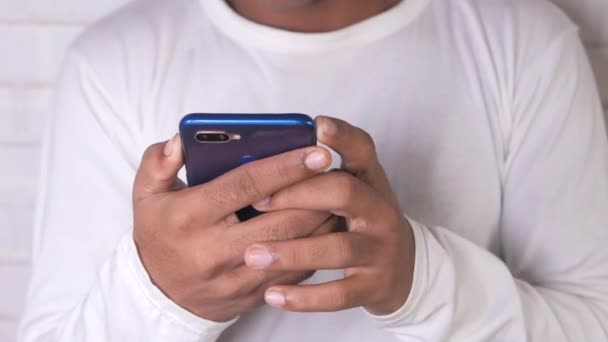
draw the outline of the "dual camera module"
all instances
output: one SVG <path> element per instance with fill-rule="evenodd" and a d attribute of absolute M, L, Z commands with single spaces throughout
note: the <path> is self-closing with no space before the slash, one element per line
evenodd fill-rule
<path fill-rule="evenodd" d="M 204 132 L 197 132 L 195 136 L 196 141 L 200 143 L 225 143 L 229 142 L 233 140 L 240 140 L 240 135 L 236 134 L 231 134 L 224 132 L 208 132 L 202 131 Z"/>

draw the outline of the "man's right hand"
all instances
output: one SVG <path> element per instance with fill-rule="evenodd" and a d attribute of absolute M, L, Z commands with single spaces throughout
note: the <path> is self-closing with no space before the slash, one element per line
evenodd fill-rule
<path fill-rule="evenodd" d="M 286 210 L 265 214 L 244 222 L 239 222 L 234 212 L 251 204 L 261 201 L 283 188 L 323 172 L 331 162 L 330 153 L 323 147 L 311 147 L 297 150 L 243 165 L 205 184 L 188 188 L 176 177 L 183 163 L 180 138 L 177 134 L 170 142 L 152 145 L 145 152 L 136 177 L 133 191 L 134 239 L 142 262 L 152 280 L 171 300 L 196 315 L 209 320 L 221 322 L 229 320 L 263 303 L 265 290 L 274 284 L 296 284 L 310 276 L 311 272 L 273 272 L 251 269 L 244 265 L 243 255 L 248 246 L 257 242 L 291 239 L 330 232 L 337 224 L 337 219 L 328 212 L 301 210 Z"/>

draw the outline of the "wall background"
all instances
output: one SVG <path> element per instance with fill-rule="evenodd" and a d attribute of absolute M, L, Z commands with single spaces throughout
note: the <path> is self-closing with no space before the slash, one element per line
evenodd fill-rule
<path fill-rule="evenodd" d="M 126 0 L 83 1 L 79 0 L 0 0 L 0 166 L 0 270 L 0 342 L 14 341 L 16 323 L 22 310 L 24 296 L 30 269 L 31 229 L 38 169 L 39 149 L 39 132 L 49 108 L 52 88 L 64 51 L 84 27 L 127 2 Z M 569 13 L 582 27 L 582 35 L 589 49 L 589 54 L 597 74 L 606 110 L 608 115 L 608 19 L 608 0 L 553 0 Z"/>
<path fill-rule="evenodd" d="M 83 1 L 79 0 L 0 0 L 0 234 L 0 342 L 15 341 L 15 326 L 22 309 L 25 291 L 30 268 L 30 246 L 33 210 L 39 157 L 39 131 L 48 111 L 53 83 L 61 62 L 64 51 L 84 27 L 128 1 L 126 0 Z"/>

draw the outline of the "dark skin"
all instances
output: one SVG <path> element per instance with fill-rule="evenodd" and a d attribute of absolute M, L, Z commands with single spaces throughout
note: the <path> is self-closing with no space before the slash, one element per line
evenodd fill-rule
<path fill-rule="evenodd" d="M 134 222 L 134 237 L 141 259 L 153 282 L 173 301 L 202 318 L 217 321 L 226 321 L 265 303 L 284 310 L 307 312 L 336 311 L 360 306 L 375 314 L 390 314 L 403 305 L 411 290 L 414 264 L 414 241 L 411 227 L 405 218 L 377 157 L 373 140 L 366 132 L 343 121 L 319 116 L 316 121 L 318 141 L 341 154 L 343 171 L 325 172 L 330 163 L 330 154 L 325 147 L 312 147 L 249 163 L 205 184 L 187 189 L 175 176 L 183 164 L 179 135 L 166 143 L 152 145 L 145 153 L 133 188 Z M 395 5 L 397 0 L 233 0 L 230 4 L 243 16 L 265 25 L 302 32 L 324 32 L 343 28 L 382 12 Z M 298 283 L 319 269 L 344 269 L 344 279 L 324 284 L 303 286 Z M 233 212 L 249 204 L 254 204 L 257 209 L 267 213 L 247 222 L 239 222 Z M 338 217 L 342 217 L 346 225 L 338 232 Z"/>
<path fill-rule="evenodd" d="M 134 237 L 140 257 L 153 282 L 173 301 L 202 318 L 217 321 L 226 321 L 254 308 L 265 302 L 280 309 L 305 312 L 336 311 L 354 307 L 362 307 L 375 314 L 387 314 L 395 311 L 406 301 L 411 288 L 414 265 L 414 241 L 410 225 L 404 217 L 376 154 L 373 140 L 366 132 L 343 121 L 320 116 L 316 119 L 318 140 L 338 152 L 342 158 L 342 171 L 324 172 L 330 163 L 330 155 L 326 148 L 319 146 L 297 150 L 243 165 L 210 182 L 188 189 L 175 177 L 184 163 L 178 135 L 166 144 L 153 144 L 145 153 L 135 181 L 133 195 L 134 219 Z M 345 279 L 318 285 L 296 285 L 314 271 L 322 269 L 344 269 Z M 249 221 L 239 222 L 233 212 L 251 203 L 258 209 L 267 213 Z M 347 231 L 336 232 L 336 216 L 344 217 Z"/>
<path fill-rule="evenodd" d="M 229 4 L 242 16 L 252 21 L 269 26 L 291 31 L 313 33 L 334 31 L 351 25 L 376 15 L 389 9 L 397 4 L 401 0 L 228 0 Z"/>

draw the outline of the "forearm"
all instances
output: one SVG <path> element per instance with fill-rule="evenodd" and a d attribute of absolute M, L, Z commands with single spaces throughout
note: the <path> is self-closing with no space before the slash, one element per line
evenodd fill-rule
<path fill-rule="evenodd" d="M 401 309 L 389 316 L 375 317 L 381 328 L 404 340 L 433 341 L 437 340 L 472 341 L 500 340 L 519 341 L 594 341 L 605 340 L 608 336 L 604 327 L 608 322 L 608 303 L 602 299 L 602 288 L 608 288 L 608 282 L 605 278 L 603 285 L 596 280 L 580 280 L 576 286 L 548 281 L 534 286 L 522 279 L 515 279 L 505 264 L 495 256 L 451 232 L 442 228 L 428 228 L 418 223 L 413 222 L 416 239 L 416 261 L 414 282 L 411 293 L 406 303 Z"/>
<path fill-rule="evenodd" d="M 30 308 L 22 323 L 20 334 L 20 341 L 61 341 L 76 340 L 80 341 L 99 340 L 114 341 L 118 340 L 141 341 L 215 341 L 221 332 L 234 321 L 218 323 L 200 319 L 181 308 L 167 298 L 150 281 L 138 257 L 130 234 L 123 238 L 115 252 L 101 267 L 94 282 L 86 294 L 75 307 L 62 307 L 60 299 L 55 301 L 51 298 L 32 297 L 35 303 L 30 303 Z M 53 292 L 52 288 L 45 289 L 33 289 L 36 293 Z M 34 287 L 41 282 L 34 282 Z"/>

